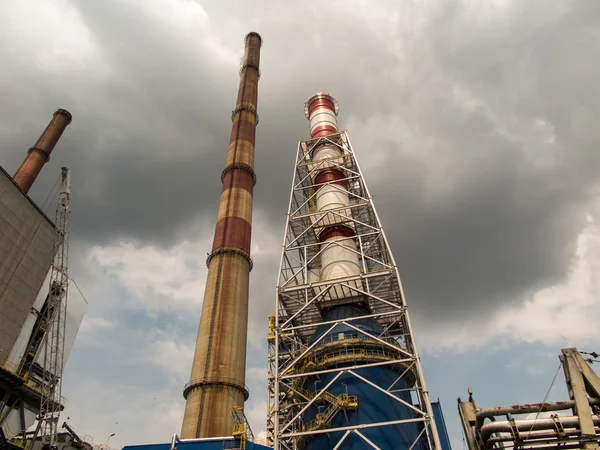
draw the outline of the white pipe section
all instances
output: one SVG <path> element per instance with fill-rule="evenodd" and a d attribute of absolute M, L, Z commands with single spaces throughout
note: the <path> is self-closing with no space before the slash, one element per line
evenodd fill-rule
<path fill-rule="evenodd" d="M 341 185 L 334 183 L 320 186 L 316 194 L 316 206 L 318 212 L 341 208 L 349 206 L 349 197 L 348 193 Z M 319 165 L 320 172 L 334 166 L 334 161 L 339 165 L 342 161 L 342 154 L 341 149 L 331 144 L 324 144 L 315 149 L 313 155 L 313 161 L 318 162 L 325 160 L 330 160 Z M 341 210 L 334 214 L 327 214 L 321 221 L 320 225 L 329 225 L 346 222 L 340 215 L 349 216 L 350 210 Z"/>
<path fill-rule="evenodd" d="M 333 128 L 333 130 L 337 130 L 337 119 L 335 113 L 330 108 L 324 107 L 317 108 L 310 116 L 309 123 L 311 136 L 313 136 L 316 128 L 319 127 L 324 126 Z"/>
<path fill-rule="evenodd" d="M 356 243 L 354 238 L 334 237 L 322 244 L 325 248 L 321 255 L 321 278 L 324 280 L 346 277 L 357 275 L 360 273 L 360 269 L 358 255 L 356 252 Z"/>
<path fill-rule="evenodd" d="M 359 275 L 360 273 L 359 257 L 356 251 L 357 247 L 355 239 L 341 236 L 333 236 L 321 244 L 321 280 L 326 280 Z M 344 223 L 349 221 L 350 209 L 342 209 L 350 204 L 348 191 L 341 185 L 336 183 L 319 186 L 316 196 L 316 207 L 318 212 L 324 212 L 330 210 L 338 210 L 334 213 L 326 214 L 321 220 L 320 224 L 324 226 L 330 226 Z M 323 144 L 314 150 L 312 160 L 317 163 L 326 160 L 330 160 L 319 165 L 320 171 L 335 167 L 333 161 L 339 165 L 342 161 L 342 150 L 336 146 L 331 144 Z M 334 298 L 342 298 L 353 295 L 351 290 L 342 288 L 341 290 L 330 290 L 330 295 Z M 352 283 L 358 287 L 357 282 Z"/>

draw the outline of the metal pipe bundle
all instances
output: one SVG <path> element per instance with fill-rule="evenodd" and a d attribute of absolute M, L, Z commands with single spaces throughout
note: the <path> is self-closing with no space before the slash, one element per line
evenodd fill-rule
<path fill-rule="evenodd" d="M 249 275 L 252 265 L 250 254 L 253 187 L 255 183 L 254 160 L 255 129 L 258 122 L 257 108 L 260 49 L 263 40 L 258 33 L 251 32 L 246 37 L 236 109 L 232 113 L 232 128 L 226 166 L 221 175 L 222 190 L 212 250 L 207 259 L 208 273 L 190 381 L 184 389 L 186 405 L 181 434 L 182 439 L 226 436 L 232 433 L 231 409 L 243 405 L 249 394 L 245 384 Z"/>

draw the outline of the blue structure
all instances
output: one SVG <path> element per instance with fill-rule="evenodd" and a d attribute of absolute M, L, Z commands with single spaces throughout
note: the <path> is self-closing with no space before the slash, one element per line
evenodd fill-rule
<path fill-rule="evenodd" d="M 447 429 L 440 401 L 438 398 L 437 402 L 431 402 L 434 417 L 440 441 L 440 446 L 441 450 L 452 450 L 450 440 Z M 422 438 L 420 444 L 422 450 L 427 450 L 428 446 L 427 439 Z M 419 433 L 424 428 L 419 424 Z"/>
<path fill-rule="evenodd" d="M 438 397 L 438 402 L 432 402 L 433 411 L 438 433 L 439 434 L 441 449 L 444 450 L 451 450 L 451 445 L 445 421 L 442 409 L 441 404 Z"/>
<path fill-rule="evenodd" d="M 329 423 L 331 428 L 411 419 L 415 417 L 413 409 L 401 403 L 351 374 L 343 373 L 327 390 L 328 395 L 322 396 L 323 400 L 310 407 L 304 415 L 304 421 L 308 429 L 318 429 L 320 423 Z M 330 363 L 321 368 L 352 366 L 362 359 L 369 362 L 376 357 L 389 358 L 390 348 L 343 324 L 339 324 L 324 337 L 330 326 L 321 324 L 315 333 L 312 342 L 320 341 L 320 345 L 308 357 L 314 360 L 325 360 L 329 357 Z M 399 364 L 387 366 L 358 369 L 355 372 L 383 389 L 393 385 L 394 395 L 412 406 L 411 392 L 407 388 L 414 383 L 414 375 L 410 371 L 399 379 L 400 374 L 406 370 L 405 366 Z M 420 433 L 418 423 L 401 425 L 392 425 L 380 428 L 367 428 L 362 431 L 363 435 L 380 448 L 409 449 Z M 305 438 L 304 449 L 309 450 L 328 450 L 343 437 L 344 431 L 339 431 Z M 334 307 L 325 314 L 325 322 L 363 316 L 368 313 L 357 304 Z M 326 373 L 321 375 L 304 379 L 304 388 L 314 395 L 334 379 L 336 373 Z M 367 318 L 354 321 L 353 325 L 371 335 L 380 335 L 383 330 L 380 324 L 374 319 Z M 344 439 L 340 449 L 366 448 L 367 444 L 360 436 L 353 434 Z M 296 385 L 296 390 L 302 391 L 302 386 Z M 329 402 L 334 397 L 340 402 Z"/>
<path fill-rule="evenodd" d="M 240 449 L 240 441 L 235 439 L 232 437 L 222 437 L 218 438 L 211 438 L 188 440 L 178 441 L 173 450 L 213 450 L 236 449 Z M 121 450 L 171 450 L 173 446 L 169 443 L 165 443 L 161 444 L 153 444 L 126 446 Z M 248 450 L 269 450 L 269 448 L 249 441 L 245 443 L 245 447 Z"/>
<path fill-rule="evenodd" d="M 269 327 L 269 407 L 267 421 L 267 437 L 277 450 L 296 448 L 304 450 L 362 449 L 376 448 L 400 450 L 419 449 L 445 450 L 440 442 L 434 413 L 414 338 L 398 270 L 347 134 L 337 128 L 338 103 L 330 94 L 317 93 L 305 103 L 305 114 L 310 122 L 311 138 L 299 141 L 282 251 L 275 309 Z"/>

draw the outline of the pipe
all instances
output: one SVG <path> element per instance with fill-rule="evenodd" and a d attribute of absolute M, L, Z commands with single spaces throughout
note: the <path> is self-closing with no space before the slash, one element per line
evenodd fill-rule
<path fill-rule="evenodd" d="M 485 419 L 495 416 L 501 416 L 509 414 L 524 414 L 545 412 L 572 409 L 576 406 L 574 401 L 564 401 L 562 402 L 540 403 L 506 406 L 487 408 L 479 410 L 476 414 L 476 422 L 475 429 L 478 430 L 482 427 Z M 589 405 L 600 405 L 600 399 L 594 398 L 589 398 Z"/>
<path fill-rule="evenodd" d="M 481 428 L 480 433 L 481 438 L 485 443 L 493 433 L 504 432 L 511 432 L 515 428 L 519 431 L 530 431 L 554 429 L 557 423 L 559 423 L 565 428 L 577 428 L 579 425 L 579 416 L 559 416 L 555 418 L 530 419 L 518 420 L 511 423 L 507 421 L 499 421 L 486 424 Z M 600 417 L 596 415 L 592 415 L 594 425 L 600 425 Z"/>
<path fill-rule="evenodd" d="M 50 155 L 65 129 L 72 122 L 72 115 L 66 110 L 62 109 L 58 109 L 53 115 L 52 119 L 33 147 L 29 149 L 28 154 L 23 162 L 13 177 L 13 179 L 23 192 L 28 193 L 32 185 L 46 162 L 50 159 Z"/>
<path fill-rule="evenodd" d="M 190 380 L 183 391 L 186 403 L 180 439 L 216 437 L 231 435 L 233 422 L 231 411 L 234 407 L 243 406 L 248 394 L 245 384 L 249 278 L 252 262 L 250 255 L 253 189 L 256 179 L 254 171 L 254 150 L 256 127 L 258 120 L 257 108 L 260 53 L 262 39 L 258 33 L 252 32 L 246 36 L 236 107 L 232 114 L 232 127 L 226 165 L 221 175 L 222 189 L 212 250 L 207 259 L 208 272 Z"/>
<path fill-rule="evenodd" d="M 177 450 L 176 443 L 179 442 L 179 438 L 177 434 L 178 433 L 174 433 L 171 440 L 171 445 L 170 450 Z"/>
<path fill-rule="evenodd" d="M 564 442 L 564 437 L 562 438 L 558 435 L 556 431 L 545 431 L 540 431 L 530 432 L 532 433 L 526 432 L 527 440 L 538 440 L 543 439 L 552 440 L 561 439 L 561 442 Z M 503 442 L 512 441 L 515 439 L 512 435 L 501 435 L 496 437 L 491 437 L 487 440 L 487 444 L 491 447 L 498 442 L 501 446 Z M 576 440 L 581 440 L 580 431 L 576 429 L 570 429 L 562 432 L 564 436 L 565 436 L 569 439 L 576 436 Z M 595 430 L 598 432 L 599 429 Z M 534 443 L 539 443 L 537 442 L 531 442 Z"/>
<path fill-rule="evenodd" d="M 318 141 L 313 148 L 311 157 L 316 173 L 314 180 L 316 187 L 316 210 L 324 215 L 320 216 L 319 225 L 322 229 L 319 234 L 319 240 L 321 244 L 321 280 L 327 280 L 360 275 L 360 268 L 355 233 L 351 225 L 351 213 L 349 209 L 350 202 L 347 186 L 346 176 L 340 168 L 344 163 L 342 150 L 331 142 L 326 140 Z M 320 92 L 313 95 L 305 103 L 304 113 L 308 119 L 312 138 L 316 139 L 338 132 L 337 119 L 339 108 L 337 100 L 329 94 Z M 329 296 L 333 298 L 342 298 L 354 295 L 350 289 L 343 287 L 339 290 L 331 290 Z"/>
<path fill-rule="evenodd" d="M 309 121 L 310 130 L 312 138 L 323 136 L 337 132 L 337 117 L 339 110 L 339 106 L 337 101 L 334 97 L 327 93 L 319 92 L 310 97 L 305 103 L 304 113 Z"/>

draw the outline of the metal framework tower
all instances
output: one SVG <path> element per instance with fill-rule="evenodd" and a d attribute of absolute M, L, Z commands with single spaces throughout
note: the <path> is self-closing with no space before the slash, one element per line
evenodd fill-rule
<path fill-rule="evenodd" d="M 350 448 L 439 449 L 440 445 L 429 396 L 413 335 L 399 273 L 347 134 L 337 129 L 338 103 L 330 94 L 318 93 L 306 101 L 305 112 L 310 122 L 311 139 L 299 141 L 280 265 L 275 314 L 271 316 L 269 335 L 269 407 L 267 425 L 269 443 L 276 449 L 343 449 Z"/>
<path fill-rule="evenodd" d="M 70 172 L 68 168 L 62 167 L 61 182 L 56 213 L 56 234 L 54 260 L 51 270 L 50 287 L 48 305 L 46 312 L 47 331 L 43 348 L 43 383 L 46 388 L 42 391 L 40 411 L 37 429 L 31 442 L 33 443 L 37 436 L 42 436 L 44 448 L 57 449 L 57 436 L 60 412 L 63 407 L 61 403 L 62 375 L 64 364 L 64 355 L 66 320 L 69 278 L 68 273 L 68 259 L 71 209 L 70 196 Z"/>

